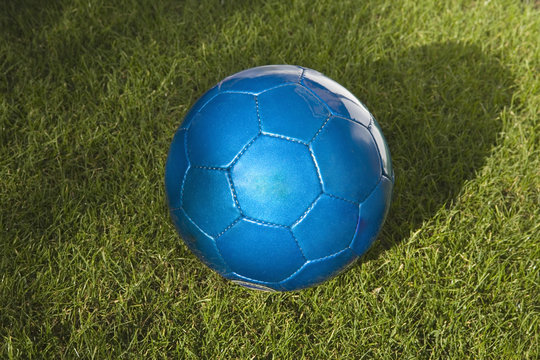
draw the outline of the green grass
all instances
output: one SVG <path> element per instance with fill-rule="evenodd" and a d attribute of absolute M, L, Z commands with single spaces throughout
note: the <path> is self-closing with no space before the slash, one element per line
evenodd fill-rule
<path fill-rule="evenodd" d="M 364 359 L 372 358 L 393 359 L 538 359 L 540 355 L 540 9 L 535 1 L 247 1 L 4 1 L 0 5 L 0 359 L 75 358 Z M 224 77 L 245 68 L 272 63 L 292 63 L 316 69 L 337 80 L 363 100 L 382 125 L 392 153 L 396 176 L 394 202 L 377 244 L 350 271 L 321 286 L 300 292 L 272 294 L 249 291 L 226 282 L 201 264 L 181 242 L 170 221 L 164 199 L 163 174 L 168 145 L 188 108 L 203 92 Z"/>

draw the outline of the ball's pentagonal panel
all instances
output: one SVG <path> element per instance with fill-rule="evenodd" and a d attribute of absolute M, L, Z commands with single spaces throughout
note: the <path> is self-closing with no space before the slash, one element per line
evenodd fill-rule
<path fill-rule="evenodd" d="M 185 116 L 183 121 L 179 129 L 188 129 L 196 114 L 212 99 L 217 95 L 219 90 L 217 85 L 209 90 L 198 99 Z"/>
<path fill-rule="evenodd" d="M 215 240 L 219 250 L 231 270 L 242 276 L 264 282 L 274 282 L 283 280 L 301 267 L 305 260 L 292 235 L 288 229 L 275 226 L 266 225 L 242 219 Z"/>
<path fill-rule="evenodd" d="M 333 80 L 314 70 L 306 69 L 303 78 L 302 83 L 318 95 L 330 108 L 333 113 L 352 119 L 359 122 L 365 126 L 369 126 L 370 120 L 370 113 L 360 101 L 348 90 Z"/>
<path fill-rule="evenodd" d="M 185 144 L 185 140 L 186 130 L 179 129 L 174 136 L 173 140 L 170 147 L 165 168 L 165 187 L 168 206 L 172 209 L 180 207 L 181 201 L 181 188 L 184 177 L 189 165 L 186 153 Z"/>
<path fill-rule="evenodd" d="M 182 200 L 182 206 L 190 218 L 205 232 L 215 237 L 237 218 L 241 215 L 236 206 L 229 183 L 227 173 L 223 171 L 195 168 L 190 168 L 187 174 L 184 185 Z"/>
<path fill-rule="evenodd" d="M 303 69 L 297 66 L 287 65 L 268 65 L 245 70 L 228 77 L 220 84 L 220 91 L 237 91 L 248 92 L 253 94 L 257 94 L 263 91 L 282 84 L 289 83 L 297 83 L 299 80 L 302 73 Z"/>
<path fill-rule="evenodd" d="M 248 94 L 228 94 L 219 94 L 211 100 L 195 115 L 187 135 L 189 159 L 193 165 L 212 167 L 227 167 L 246 144 L 258 134 L 259 128 L 255 97 Z"/>
<path fill-rule="evenodd" d="M 379 154 L 374 140 L 367 128 L 355 122 L 342 118 L 332 117 L 312 144 L 313 151 L 322 176 L 324 192 L 353 201 L 360 202 L 367 196 L 378 182 L 382 172 Z"/>
<path fill-rule="evenodd" d="M 381 129 L 377 121 L 373 118 L 372 124 L 369 128 L 373 136 L 378 147 L 382 162 L 385 175 L 389 177 L 390 179 L 394 179 L 394 175 L 390 153 L 388 146 Z"/>
<path fill-rule="evenodd" d="M 308 260 L 322 258 L 338 252 L 348 247 L 352 240 L 357 226 L 359 209 L 358 205 L 339 199 L 333 198 L 323 194 L 315 203 L 303 219 L 291 228 L 304 254 Z"/>
<path fill-rule="evenodd" d="M 288 279 L 280 283 L 282 290 L 296 290 L 316 285 L 329 279 L 343 271 L 356 257 L 351 250 L 347 248 L 341 252 L 329 257 L 318 260 L 310 260 L 296 273 Z"/>
<path fill-rule="evenodd" d="M 392 182 L 384 175 L 375 189 L 360 206 L 360 217 L 359 222 L 355 236 L 350 246 L 356 254 L 361 255 L 370 247 L 381 228 L 389 208 L 393 186 Z"/>
<path fill-rule="evenodd" d="M 209 267 L 220 273 L 221 275 L 225 275 L 231 271 L 224 262 L 217 248 L 214 240 L 206 234 L 200 230 L 186 214 L 183 209 L 171 210 L 171 217 L 178 232 L 190 250 Z"/>
<path fill-rule="evenodd" d="M 323 124 L 329 114 L 327 109 L 321 101 L 310 91 L 301 85 L 296 84 L 292 84 L 273 89 L 265 92 L 258 96 L 259 111 L 261 121 L 262 129 L 265 132 L 286 136 L 306 142 L 310 141 Z"/>
<path fill-rule="evenodd" d="M 305 145 L 274 137 L 266 136 L 260 136 L 246 151 L 232 168 L 232 178 L 240 207 L 247 216 L 268 222 L 284 225 L 290 225 L 300 217 L 321 192 L 321 188 L 315 165 L 308 149 Z"/>

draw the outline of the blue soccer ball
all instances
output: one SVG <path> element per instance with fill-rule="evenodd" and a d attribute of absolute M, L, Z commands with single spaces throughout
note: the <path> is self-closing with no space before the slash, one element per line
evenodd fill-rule
<path fill-rule="evenodd" d="M 354 95 L 334 81 L 314 70 L 288 65 L 273 65 L 251 68 L 228 77 L 204 94 L 189 111 L 173 139 L 166 164 L 165 183 L 169 209 L 177 230 L 190 250 L 209 267 L 228 279 L 252 289 L 287 291 L 309 287 L 320 283 L 338 274 L 369 248 L 380 230 L 390 205 L 394 179 L 389 150 L 377 121 Z"/>

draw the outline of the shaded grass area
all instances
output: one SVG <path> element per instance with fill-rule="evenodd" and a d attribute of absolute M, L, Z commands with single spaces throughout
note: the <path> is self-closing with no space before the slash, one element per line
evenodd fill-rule
<path fill-rule="evenodd" d="M 540 159 L 539 12 L 532 2 L 402 2 L 257 1 L 124 1 L 113 4 L 103 1 L 24 1 L 0 3 L 0 358 L 304 358 L 535 358 L 539 357 Z M 169 220 L 164 200 L 163 171 L 169 143 L 186 110 L 203 92 L 224 77 L 247 67 L 275 63 L 290 63 L 314 68 L 337 80 L 358 96 L 376 116 L 390 144 L 396 176 L 394 201 L 385 227 L 373 249 L 350 271 L 321 286 L 301 292 L 281 294 L 254 293 L 231 285 L 201 265 L 181 242 Z"/>

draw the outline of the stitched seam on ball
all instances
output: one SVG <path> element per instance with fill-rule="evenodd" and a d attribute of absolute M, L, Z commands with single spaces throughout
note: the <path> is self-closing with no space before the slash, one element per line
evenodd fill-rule
<path fill-rule="evenodd" d="M 226 232 L 239 222 L 243 217 L 242 215 L 237 218 L 229 225 L 222 231 L 217 235 L 215 236 L 214 240 L 216 240 L 220 237 Z"/>
<path fill-rule="evenodd" d="M 317 162 L 314 154 L 312 150 L 308 147 L 309 152 L 312 159 L 313 164 L 315 168 L 319 182 L 319 184 L 322 192 L 323 191 L 324 193 L 324 184 L 322 178 L 322 177 L 319 166 Z"/>
<path fill-rule="evenodd" d="M 269 88 L 266 88 L 260 91 L 252 91 L 232 90 L 226 90 L 220 91 L 220 94 L 243 94 L 255 96 L 258 96 L 266 92 L 273 90 L 277 88 L 294 85 L 298 84 L 295 82 L 284 82 L 286 83 L 279 84 Z"/>
<path fill-rule="evenodd" d="M 232 162 L 231 163 L 228 167 L 229 169 L 233 167 L 238 161 L 240 158 L 255 141 L 260 135 L 261 137 L 261 133 L 258 133 L 255 137 L 246 144 L 238 154 L 234 157 Z"/>
<path fill-rule="evenodd" d="M 221 261 L 224 265 L 226 269 L 227 270 L 232 272 L 232 270 L 225 260 L 225 259 L 221 253 L 221 252 L 218 246 L 217 247 L 217 243 L 214 238 L 211 238 L 215 249 L 217 254 L 219 257 Z"/>
<path fill-rule="evenodd" d="M 328 255 L 327 256 L 312 260 L 308 260 L 311 262 L 309 263 L 314 263 L 329 259 L 334 258 L 340 255 L 344 252 L 348 250 L 350 250 L 347 246 L 346 248 L 339 251 L 335 253 Z"/>
<path fill-rule="evenodd" d="M 298 249 L 299 249 L 302 256 L 305 262 L 306 261 L 308 260 L 304 253 L 304 252 L 298 241 L 296 237 L 290 228 L 289 231 L 292 236 L 294 240 L 297 245 Z"/>
<path fill-rule="evenodd" d="M 375 144 L 375 146 L 379 155 L 381 170 L 382 174 L 385 174 L 386 170 L 384 167 L 384 162 L 382 156 L 381 151 L 379 148 L 379 146 L 371 130 L 371 129 L 373 126 L 374 119 L 373 116 L 370 116 L 370 123 L 368 127 L 368 132 L 369 130 L 370 135 L 373 140 Z M 391 175 L 389 174 L 388 174 L 386 175 Z"/>
<path fill-rule="evenodd" d="M 306 262 L 298 269 L 289 276 L 282 280 L 277 283 L 280 284 L 281 284 L 287 281 L 292 278 L 304 268 L 307 266 L 308 262 L 306 259 Z"/>
<path fill-rule="evenodd" d="M 310 140 L 308 143 L 309 144 L 311 144 L 317 137 L 318 136 L 329 121 L 332 116 L 330 114 L 325 120 L 321 126 L 315 134 Z"/>
<path fill-rule="evenodd" d="M 327 195 L 334 198 L 341 200 L 346 201 L 353 204 L 362 206 L 361 205 L 373 192 L 380 183 L 382 181 L 382 177 L 385 175 L 382 173 L 381 174 L 378 179 L 378 180 L 374 186 L 368 191 L 366 196 L 360 201 L 358 203 L 347 199 L 343 198 L 327 193 L 325 194 Z M 359 214 L 359 218 L 361 216 L 360 212 Z"/>
<path fill-rule="evenodd" d="M 286 81 L 288 82 L 274 86 L 270 87 L 272 88 L 265 89 L 258 93 L 257 92 L 257 96 L 258 96 L 265 93 L 266 92 L 276 89 L 278 89 L 282 87 L 294 85 L 298 85 L 294 82 Z"/>
<path fill-rule="evenodd" d="M 382 181 L 382 177 L 384 176 L 383 172 L 381 170 L 381 175 L 379 177 L 377 182 L 370 190 L 367 194 L 360 202 L 361 203 L 363 203 L 372 193 L 380 183 Z"/>
<path fill-rule="evenodd" d="M 180 187 L 180 198 L 179 207 L 177 208 L 182 208 L 183 204 L 183 197 L 184 187 L 187 177 L 187 175 L 191 167 L 191 165 L 188 165 L 188 166 L 185 173 L 184 173 Z"/>
<path fill-rule="evenodd" d="M 232 269 L 226 261 L 221 252 L 220 248 L 218 247 L 216 239 L 228 230 L 238 222 L 242 218 L 241 214 L 235 221 L 224 230 L 216 237 L 210 237 L 214 246 L 215 249 L 219 257 L 226 268 L 226 269 L 230 271 L 230 273 L 234 273 Z M 186 215 L 187 217 L 187 212 Z"/>
<path fill-rule="evenodd" d="M 297 85 L 297 83 L 295 82 L 286 82 L 281 84 L 280 84 L 263 90 L 256 94 L 258 96 L 266 92 L 279 88 L 288 86 Z"/>
<path fill-rule="evenodd" d="M 345 249 L 339 251 L 333 254 L 326 256 L 325 257 L 313 260 L 308 260 L 297 270 L 289 276 L 286 278 L 278 282 L 279 286 L 292 278 L 298 273 L 305 268 L 308 264 L 312 263 L 317 262 L 331 258 L 337 257 L 338 256 L 342 253 L 348 250 L 350 250 L 349 248 L 345 248 Z"/>
<path fill-rule="evenodd" d="M 299 67 L 303 70 L 302 71 L 300 75 L 298 80 L 298 84 L 302 84 L 302 80 L 304 79 L 304 76 L 306 69 L 302 67 Z"/>
<path fill-rule="evenodd" d="M 180 186 L 180 203 L 179 201 L 180 207 L 184 206 L 183 205 L 183 199 L 184 185 L 186 181 L 187 175 L 191 167 L 192 167 L 190 159 L 188 154 L 187 143 L 187 134 L 188 130 L 185 130 L 184 138 L 184 142 L 183 145 L 186 158 L 188 165 L 184 174 L 183 175 L 182 180 Z"/>
<path fill-rule="evenodd" d="M 315 205 L 315 204 L 321 197 L 324 193 L 322 190 L 317 197 L 315 199 L 304 212 L 291 226 L 290 224 L 291 229 L 303 220 L 306 216 L 308 212 L 312 210 Z"/>
<path fill-rule="evenodd" d="M 228 170 L 228 168 L 218 167 L 213 167 L 201 165 L 195 165 L 197 166 L 192 166 L 192 168 L 199 169 L 209 170 L 226 171 Z"/>
<path fill-rule="evenodd" d="M 296 139 L 282 135 L 270 133 L 262 131 L 261 130 L 261 135 L 266 136 L 272 137 L 284 140 L 289 141 L 296 143 L 302 144 L 303 145 L 308 146 L 308 144 L 304 142 L 297 139 Z"/>
<path fill-rule="evenodd" d="M 213 239 L 213 237 L 202 229 L 192 218 L 188 215 L 184 208 L 181 208 L 181 210 L 189 222 L 195 227 L 202 233 L 206 236 L 211 239 Z M 217 246 L 216 247 L 217 249 Z"/>
<path fill-rule="evenodd" d="M 229 182 L 229 184 L 233 197 L 235 203 L 237 208 L 242 216 L 244 215 L 244 214 L 241 208 L 238 200 L 236 191 L 232 178 L 230 171 L 227 171 L 227 178 Z"/>
<path fill-rule="evenodd" d="M 351 246 L 356 238 L 357 237 L 361 219 L 361 204 L 360 204 L 357 206 L 358 212 L 355 229 L 347 248 L 351 249 L 353 252 L 354 254 L 353 248 L 352 250 Z"/>
<path fill-rule="evenodd" d="M 382 178 L 385 178 L 392 183 L 392 179 L 388 176 L 384 174 L 381 176 L 380 182 L 381 180 L 382 182 Z"/>
<path fill-rule="evenodd" d="M 220 95 L 219 88 L 218 89 L 218 93 L 217 93 L 205 102 L 193 115 L 193 117 L 203 109 L 207 106 L 207 104 L 211 102 L 213 99 L 219 95 Z M 184 121 L 185 119 L 185 115 L 182 122 L 181 126 L 180 124 L 180 129 L 183 129 L 187 131 L 191 126 L 193 122 L 193 120 L 190 122 L 188 126 L 184 127 L 183 126 Z M 188 111 L 189 113 L 189 108 Z M 187 116 L 187 113 L 186 114 Z"/>
<path fill-rule="evenodd" d="M 248 281 L 233 279 L 232 282 L 243 287 L 260 291 L 271 292 L 277 292 L 277 290 L 265 285 L 255 283 Z"/>
<path fill-rule="evenodd" d="M 247 91 L 237 90 L 224 90 L 219 92 L 221 93 L 219 94 L 242 94 L 255 96 L 256 94 L 257 93 Z"/>
<path fill-rule="evenodd" d="M 249 221 L 266 226 L 272 227 L 289 229 L 290 231 L 290 226 L 274 223 L 273 223 L 257 219 L 244 215 L 244 218 Z"/>
<path fill-rule="evenodd" d="M 254 96 L 256 106 L 256 110 L 258 122 L 258 132 L 261 133 L 262 131 L 262 125 L 260 113 L 259 108 L 258 96 Z"/>
<path fill-rule="evenodd" d="M 350 118 L 345 117 L 341 114 L 332 109 L 318 94 L 309 87 L 307 85 L 306 86 L 304 81 L 302 81 L 301 85 L 305 87 L 307 89 L 323 103 L 327 108 L 332 115 L 346 119 L 354 122 L 366 127 L 366 126 L 357 121 Z M 348 100 L 353 102 L 354 103 L 355 102 L 347 97 L 344 97 Z M 365 106 L 363 107 L 367 110 Z M 302 79 L 303 80 L 304 76 Z"/>
<path fill-rule="evenodd" d="M 357 205 L 359 205 L 363 200 L 359 202 L 358 202 L 341 197 L 334 195 L 330 193 L 325 192 L 326 195 L 332 198 L 334 198 L 340 200 L 345 201 L 352 204 Z"/>
<path fill-rule="evenodd" d="M 187 145 L 187 137 L 188 131 L 186 128 L 185 130 L 183 142 L 183 146 L 185 154 L 188 164 L 189 165 L 191 165 L 191 163 L 189 155 L 189 151 Z"/>
<path fill-rule="evenodd" d="M 298 247 L 303 258 L 307 261 L 307 259 L 298 241 L 294 235 L 290 227 L 290 226 L 273 223 L 268 222 L 261 220 L 255 219 L 248 216 L 244 216 L 245 219 L 252 222 L 266 226 L 287 229 L 293 238 Z"/>
<path fill-rule="evenodd" d="M 368 130 L 369 130 L 369 123 L 368 126 L 367 126 L 362 123 L 358 121 L 347 117 L 342 115 L 338 115 L 334 114 L 335 115 L 331 115 L 335 118 L 345 120 L 352 123 L 356 125 L 359 125 L 363 127 Z"/>
<path fill-rule="evenodd" d="M 234 271 L 232 271 L 232 274 L 247 281 L 252 282 L 259 285 L 267 285 L 269 286 L 278 284 L 278 282 L 271 282 L 258 280 L 250 278 L 246 276 L 240 274 Z"/>
<path fill-rule="evenodd" d="M 300 85 L 307 89 L 310 92 L 318 99 L 322 102 L 327 109 L 330 114 L 333 115 L 337 115 L 323 99 L 310 88 L 307 85 L 306 87 L 304 80 L 303 82 L 304 76 Z"/>
<path fill-rule="evenodd" d="M 220 91 L 218 87 L 218 92 L 202 105 L 197 112 L 197 113 L 201 113 L 199 112 L 204 109 L 207 105 L 219 95 L 220 95 L 221 92 Z"/>

